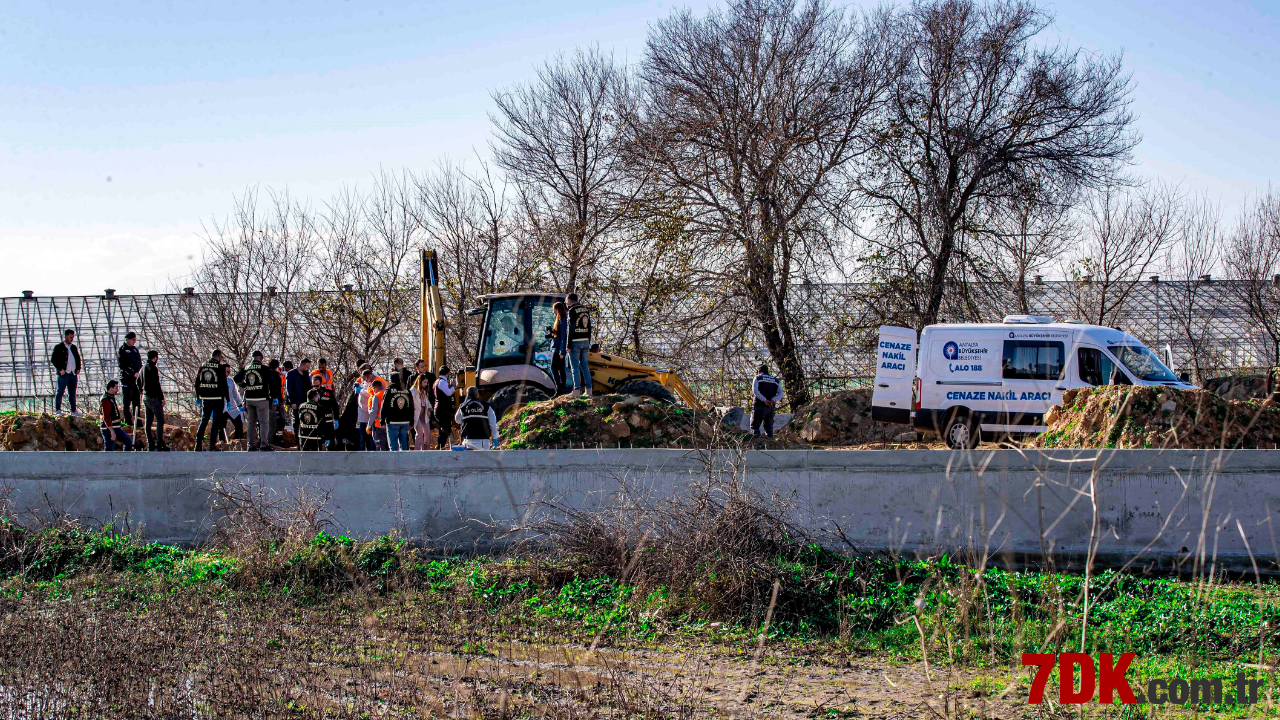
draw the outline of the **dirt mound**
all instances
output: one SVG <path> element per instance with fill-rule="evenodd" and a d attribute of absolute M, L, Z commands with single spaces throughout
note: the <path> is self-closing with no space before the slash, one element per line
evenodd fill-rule
<path fill-rule="evenodd" d="M 9 412 L 0 415 L 0 449 L 8 451 L 101 451 L 103 446 L 98 417 L 90 414 L 81 417 L 51 415 L 42 413 Z M 167 425 L 165 432 L 166 441 L 172 450 L 193 450 L 195 444 L 193 428 Z M 139 429 L 138 436 L 145 446 L 145 434 Z M 125 428 L 125 434 L 132 437 L 131 428 Z"/>
<path fill-rule="evenodd" d="M 1226 399 L 1231 400 L 1265 399 L 1268 395 L 1268 387 L 1267 376 L 1263 374 L 1228 376 L 1208 379 L 1204 383 L 1204 389 Z"/>
<path fill-rule="evenodd" d="M 817 445 L 836 446 L 849 446 L 898 441 L 899 436 L 914 431 L 910 425 L 878 422 L 871 419 L 871 391 L 867 389 L 855 389 L 820 395 L 796 412 L 789 423 L 780 432 L 780 436 L 799 442 Z"/>
<path fill-rule="evenodd" d="M 1064 393 L 1062 405 L 1053 407 L 1045 417 L 1049 430 L 1032 441 L 1031 446 L 1047 448 L 1175 448 L 1198 449 L 1227 448 L 1274 448 L 1280 445 L 1280 409 L 1269 402 L 1253 400 L 1239 401 L 1224 399 L 1207 390 L 1181 390 L 1159 387 L 1104 386 L 1071 390 Z"/>
<path fill-rule="evenodd" d="M 583 447 L 687 448 L 727 445 L 749 441 L 753 447 L 776 447 L 779 443 L 763 440 L 756 440 L 711 416 L 675 406 L 659 403 L 647 397 L 614 394 L 588 398 L 560 397 L 547 401 L 527 404 L 509 411 L 500 422 L 501 446 L 507 449 L 541 449 Z"/>

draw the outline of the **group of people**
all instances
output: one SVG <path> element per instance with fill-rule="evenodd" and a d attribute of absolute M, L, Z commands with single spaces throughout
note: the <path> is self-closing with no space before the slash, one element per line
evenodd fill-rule
<path fill-rule="evenodd" d="M 248 451 L 271 451 L 280 445 L 285 429 L 293 430 L 300 450 L 369 450 L 388 451 L 449 449 L 456 424 L 464 447 L 489 450 L 498 437 L 498 419 L 473 385 L 459 401 L 458 380 L 445 365 L 432 372 L 421 359 L 409 369 L 401 358 L 395 358 L 389 380 L 376 374 L 371 364 L 361 365 L 344 409 L 339 412 L 334 372 L 322 357 L 313 370 L 310 358 L 302 358 L 296 366 L 290 361 L 265 360 L 262 351 L 253 351 L 250 363 L 235 371 L 218 349 L 197 370 L 193 388 L 202 414 L 196 434 L 196 450 L 217 450 L 220 440 L 245 439 Z M 108 381 L 99 405 L 104 450 L 135 449 L 134 440 L 122 427 L 137 427 L 138 413 L 144 413 L 143 429 L 148 451 L 169 451 L 164 435 L 166 398 L 160 379 L 158 350 L 148 350 L 144 363 L 134 332 L 128 332 L 117 356 L 121 379 Z M 587 354 L 598 351 L 591 343 L 591 316 L 570 293 L 567 303 L 554 303 L 555 324 L 547 330 L 553 346 L 552 376 L 558 387 L 570 388 L 573 395 L 590 395 L 592 386 Z M 49 358 L 57 373 L 56 412 L 61 413 L 64 396 L 69 397 L 71 413 L 78 416 L 76 397 L 78 378 L 84 367 L 73 329 L 67 329 Z M 752 434 L 773 435 L 774 411 L 783 394 L 781 382 L 762 364 L 753 382 Z M 572 377 L 565 378 L 566 359 Z"/>
<path fill-rule="evenodd" d="M 310 358 L 302 358 L 295 368 L 290 361 L 265 360 L 261 352 L 255 350 L 249 363 L 234 373 L 219 351 L 215 350 L 197 372 L 194 391 L 201 406 L 201 420 L 197 430 L 196 451 L 203 450 L 207 430 L 209 450 L 217 450 L 217 440 L 224 437 L 226 421 L 235 423 L 235 438 L 244 437 L 248 451 L 273 451 L 284 428 L 294 431 L 298 448 L 305 451 L 337 450 L 392 451 L 450 449 L 455 423 L 459 426 L 463 447 L 487 450 L 498 437 L 497 419 L 473 386 L 459 404 L 457 381 L 446 365 L 431 373 L 424 359 L 407 368 L 402 358 L 395 358 L 389 380 L 377 374 L 371 364 L 361 365 L 343 410 L 339 410 L 333 371 L 323 357 L 312 370 Z"/>
<path fill-rule="evenodd" d="M 457 379 L 445 365 L 432 372 L 423 359 L 408 368 L 401 358 L 395 358 L 389 380 L 376 374 L 371 364 L 361 366 L 342 411 L 335 390 L 335 374 L 324 357 L 315 366 L 305 357 L 296 363 L 265 358 L 261 351 L 252 352 L 250 362 L 236 370 L 218 349 L 197 370 L 192 386 L 200 411 L 195 450 L 216 450 L 228 440 L 244 439 L 248 451 L 272 451 L 282 445 L 284 431 L 293 430 L 300 450 L 419 450 L 451 448 L 456 425 L 463 447 L 488 450 L 498 438 L 498 420 L 475 386 L 460 392 Z M 125 428 L 142 426 L 147 451 L 168 451 L 164 433 L 166 397 L 161 385 L 158 350 L 148 350 L 144 361 L 134 332 L 128 332 L 118 351 L 119 379 L 109 380 L 99 403 L 100 425 L 105 451 L 145 449 Z M 76 401 L 77 382 L 84 365 L 73 330 L 68 329 L 49 357 L 58 375 L 55 411 L 61 414 L 64 398 L 68 399 L 71 413 L 79 417 Z"/>
<path fill-rule="evenodd" d="M 599 346 L 591 343 L 592 331 L 591 313 L 588 307 L 580 303 L 577 293 L 569 293 L 565 302 L 555 302 L 552 307 L 554 315 L 553 325 L 548 329 L 547 338 L 551 340 L 552 357 L 550 367 L 552 378 L 558 392 L 569 391 L 573 396 L 590 395 L 592 390 L 591 372 L 588 362 L 589 353 L 599 352 Z M 566 365 L 571 375 L 566 378 Z"/>

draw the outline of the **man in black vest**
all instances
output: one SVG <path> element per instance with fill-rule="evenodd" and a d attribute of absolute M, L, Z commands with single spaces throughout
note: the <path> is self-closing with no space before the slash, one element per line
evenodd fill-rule
<path fill-rule="evenodd" d="M 136 346 L 136 333 L 130 331 L 125 336 L 124 344 L 118 349 L 118 365 L 120 373 L 121 393 L 123 404 L 123 420 L 128 426 L 133 426 L 135 422 L 135 415 L 140 409 L 141 395 L 140 388 L 143 365 L 142 357 Z"/>
<path fill-rule="evenodd" d="M 383 398 L 380 416 L 387 429 L 390 451 L 409 451 L 409 429 L 413 421 L 414 405 L 411 393 L 402 383 L 404 373 L 394 371 L 391 378 L 391 388 Z"/>
<path fill-rule="evenodd" d="M 458 409 L 454 419 L 461 425 L 461 433 L 464 447 L 473 450 L 487 450 L 492 448 L 492 443 L 498 440 L 498 422 L 492 409 L 489 404 L 479 399 L 478 387 L 472 386 L 467 389 L 466 399 Z"/>
<path fill-rule="evenodd" d="M 751 417 L 752 436 L 759 435 L 763 424 L 764 433 L 772 439 L 774 432 L 774 421 L 777 402 L 781 400 L 783 393 L 779 379 L 769 374 L 767 365 L 761 365 L 758 369 L 758 373 L 753 382 L 753 396 L 754 400 Z"/>
<path fill-rule="evenodd" d="M 201 405 L 201 418 L 196 434 L 195 451 L 202 451 L 205 432 L 209 431 L 209 451 L 218 451 L 217 442 L 222 435 L 225 422 L 225 404 L 228 397 L 228 391 L 226 383 L 226 372 L 223 366 L 221 350 L 214 350 L 210 358 L 198 368 L 195 380 L 195 394 Z"/>
<path fill-rule="evenodd" d="M 319 392 L 315 388 L 308 392 L 306 401 L 298 406 L 296 414 L 298 446 L 300 451 L 323 451 L 326 438 L 331 434 L 327 431 L 332 427 L 332 415 L 325 412 L 319 403 Z"/>
<path fill-rule="evenodd" d="M 324 429 L 324 437 L 329 450 L 340 450 L 339 444 L 336 439 L 338 426 L 337 422 L 338 416 L 337 404 L 332 390 L 325 386 L 323 376 L 314 373 L 311 377 L 312 386 L 307 395 L 308 399 L 315 393 L 314 403 L 319 407 L 322 417 L 327 417 L 328 424 Z"/>
<path fill-rule="evenodd" d="M 592 395 L 592 381 L 588 358 L 591 346 L 592 322 L 589 308 L 579 303 L 577 293 L 570 293 L 567 298 L 569 332 L 568 337 L 568 357 L 571 375 L 572 395 L 588 396 Z"/>
<path fill-rule="evenodd" d="M 249 451 L 269 451 L 273 449 L 269 443 L 272 435 L 272 391 L 269 383 L 275 383 L 278 392 L 279 374 L 262 363 L 264 353 L 254 350 L 251 362 L 239 371 L 234 377 L 235 383 L 243 389 L 247 417 L 246 446 Z"/>

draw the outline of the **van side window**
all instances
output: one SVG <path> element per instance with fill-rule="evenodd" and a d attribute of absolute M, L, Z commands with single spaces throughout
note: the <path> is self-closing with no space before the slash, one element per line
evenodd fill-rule
<path fill-rule="evenodd" d="M 1064 343 L 1051 341 L 1005 340 L 1003 352 L 1003 379 L 1057 380 L 1062 378 L 1065 365 L 1065 352 Z"/>
<path fill-rule="evenodd" d="M 1079 379 L 1083 382 L 1095 386 L 1110 384 L 1114 373 L 1116 369 L 1113 362 L 1100 350 L 1096 348 L 1080 347 L 1077 354 Z"/>

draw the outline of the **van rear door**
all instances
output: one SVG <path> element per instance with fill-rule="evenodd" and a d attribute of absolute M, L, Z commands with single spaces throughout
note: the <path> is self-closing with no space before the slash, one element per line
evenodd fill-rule
<path fill-rule="evenodd" d="M 872 398 L 872 420 L 906 424 L 911 423 L 911 414 L 916 363 L 917 341 L 914 329 L 882 325 L 879 329 L 878 348 L 878 359 Z"/>

